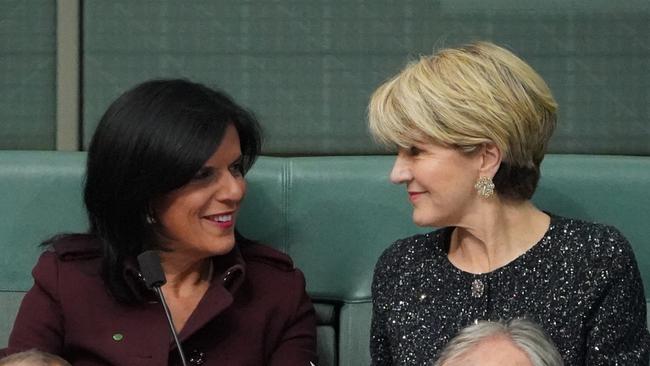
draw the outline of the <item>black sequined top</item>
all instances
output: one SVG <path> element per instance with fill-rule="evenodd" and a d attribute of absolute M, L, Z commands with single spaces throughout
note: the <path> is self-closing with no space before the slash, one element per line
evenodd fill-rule
<path fill-rule="evenodd" d="M 541 240 L 525 253 L 510 263 L 489 273 L 477 275 L 462 271 L 452 265 L 447 258 L 451 228 L 442 229 L 425 235 L 418 235 L 397 241 L 384 252 L 376 265 L 373 283 L 373 312 L 371 338 L 372 365 L 431 365 L 448 341 L 462 328 L 478 320 L 498 320 L 524 316 L 542 326 L 557 346 L 567 365 L 649 365 L 650 339 L 646 324 L 646 306 L 640 274 L 630 245 L 618 230 L 609 226 L 552 216 L 550 227 Z"/>

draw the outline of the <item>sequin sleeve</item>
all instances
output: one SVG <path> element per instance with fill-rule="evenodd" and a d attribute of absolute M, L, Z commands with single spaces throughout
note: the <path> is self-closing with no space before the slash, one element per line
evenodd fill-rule
<path fill-rule="evenodd" d="M 647 366 L 649 362 L 650 338 L 646 324 L 646 307 L 643 287 L 639 271 L 630 245 L 620 232 L 609 226 L 604 232 L 602 240 L 610 243 L 611 253 L 606 266 L 594 277 L 596 286 L 602 290 L 588 328 L 586 364 L 591 365 L 640 365 Z"/>
<path fill-rule="evenodd" d="M 390 347 L 386 316 L 387 316 L 386 306 L 388 282 L 391 278 L 390 269 L 387 259 L 390 255 L 388 252 L 392 249 L 390 248 L 383 253 L 376 265 L 373 279 L 372 288 L 373 307 L 371 327 L 370 352 L 373 366 L 392 365 L 392 358 L 390 352 Z"/>

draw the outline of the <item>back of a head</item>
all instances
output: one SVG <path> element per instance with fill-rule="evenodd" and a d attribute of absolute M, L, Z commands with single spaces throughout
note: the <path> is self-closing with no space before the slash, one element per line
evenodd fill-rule
<path fill-rule="evenodd" d="M 534 366 L 529 356 L 508 337 L 504 335 L 497 335 L 485 338 L 465 352 L 450 359 L 444 362 L 443 366 Z"/>
<path fill-rule="evenodd" d="M 0 360 L 0 366 L 71 366 L 68 362 L 58 356 L 37 350 L 30 350 L 8 356 Z"/>
<path fill-rule="evenodd" d="M 478 352 L 482 361 L 470 363 L 475 366 L 499 364 L 501 366 L 517 366 L 521 365 L 542 366 L 564 366 L 563 361 L 557 349 L 553 343 L 539 326 L 525 319 L 515 319 L 505 322 L 481 321 L 463 329 L 445 346 L 434 366 L 460 366 L 469 365 L 466 361 Z M 521 362 L 521 357 L 514 357 L 504 360 L 498 358 L 503 356 L 501 351 L 506 352 L 518 353 L 525 356 L 528 362 Z M 488 348 L 489 352 L 483 352 Z"/>

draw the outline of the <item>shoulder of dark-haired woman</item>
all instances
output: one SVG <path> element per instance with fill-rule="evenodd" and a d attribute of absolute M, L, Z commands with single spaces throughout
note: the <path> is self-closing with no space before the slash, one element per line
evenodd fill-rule
<path fill-rule="evenodd" d="M 130 258 L 118 264 L 108 264 L 105 255 L 106 246 L 102 244 L 102 240 L 93 234 L 75 233 L 57 234 L 41 244 L 46 250 L 54 253 L 60 262 L 68 262 L 78 271 L 87 275 L 102 277 L 103 282 L 111 296 L 118 302 L 127 305 L 140 304 L 152 300 L 154 294 L 147 289 L 140 277 L 135 258 Z"/>
<path fill-rule="evenodd" d="M 64 261 L 90 259 L 101 257 L 102 254 L 100 242 L 94 235 L 79 233 L 66 233 L 64 234 L 58 234 L 46 240 L 40 245 L 46 249 L 46 250 L 54 252 L 60 260 Z"/>
<path fill-rule="evenodd" d="M 236 239 L 238 246 L 243 258 L 248 262 L 253 262 L 262 263 L 281 270 L 284 271 L 291 271 L 295 269 L 293 262 L 290 257 L 286 254 L 269 246 L 260 243 L 242 236 L 239 232 L 236 232 Z"/>

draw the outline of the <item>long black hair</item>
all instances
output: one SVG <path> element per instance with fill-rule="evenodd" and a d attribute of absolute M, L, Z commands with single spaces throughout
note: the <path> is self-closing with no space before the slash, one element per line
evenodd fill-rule
<path fill-rule="evenodd" d="M 103 262 L 102 273 L 109 291 L 118 301 L 126 303 L 139 302 L 139 297 L 124 279 L 124 261 L 135 257 L 142 252 L 156 247 L 154 228 L 147 221 L 152 201 L 188 183 L 196 173 L 217 149 L 229 124 L 233 124 L 240 136 L 243 174 L 252 166 L 260 151 L 261 135 L 259 124 L 251 113 L 237 104 L 225 94 L 200 84 L 184 80 L 151 80 L 138 85 L 123 94 L 114 101 L 102 117 L 92 139 L 88 153 L 84 198 L 90 224 L 89 232 L 102 242 Z"/>

